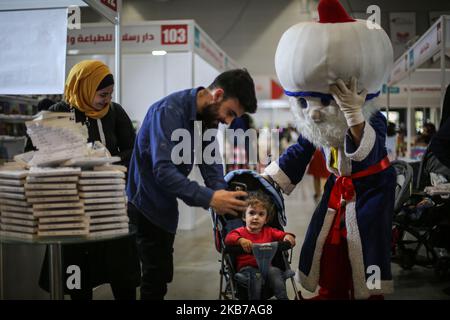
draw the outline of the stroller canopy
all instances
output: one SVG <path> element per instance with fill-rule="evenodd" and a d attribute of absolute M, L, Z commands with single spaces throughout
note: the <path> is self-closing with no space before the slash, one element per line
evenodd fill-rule
<path fill-rule="evenodd" d="M 264 192 L 269 196 L 270 196 L 277 210 L 277 219 L 281 226 L 286 226 L 287 221 L 285 213 L 284 199 L 281 193 L 265 179 L 255 171 L 244 169 L 230 171 L 224 178 L 228 185 L 232 182 L 241 182 L 247 184 L 247 191 L 253 191 L 260 190 Z"/>

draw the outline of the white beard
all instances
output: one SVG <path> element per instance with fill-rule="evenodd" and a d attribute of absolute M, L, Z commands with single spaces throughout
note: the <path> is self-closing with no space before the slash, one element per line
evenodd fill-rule
<path fill-rule="evenodd" d="M 290 108 L 295 118 L 296 126 L 302 136 L 318 147 L 330 147 L 339 148 L 344 146 L 345 138 L 348 128 L 343 112 L 336 106 L 321 107 L 320 110 L 322 122 L 314 122 L 309 115 L 310 107 L 303 109 L 300 107 L 296 98 L 292 97 L 290 99 Z M 373 113 L 377 111 L 371 100 L 363 106 L 363 115 L 366 121 L 368 121 Z"/>

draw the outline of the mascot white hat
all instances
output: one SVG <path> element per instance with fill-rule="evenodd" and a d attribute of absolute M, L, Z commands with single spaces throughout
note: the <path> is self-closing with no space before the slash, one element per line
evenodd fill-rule
<path fill-rule="evenodd" d="M 329 95 L 329 85 L 335 83 L 338 78 L 348 81 L 352 75 L 358 79 L 358 88 L 368 90 L 367 101 L 379 95 L 379 91 L 387 76 L 393 62 L 393 52 L 391 42 L 384 30 L 379 27 L 375 28 L 369 28 L 365 20 L 356 20 L 351 18 L 337 0 L 321 0 L 318 6 L 319 22 L 304 22 L 294 25 L 285 32 L 279 42 L 276 53 L 275 60 L 276 71 L 281 84 L 288 96 L 318 96 Z"/>

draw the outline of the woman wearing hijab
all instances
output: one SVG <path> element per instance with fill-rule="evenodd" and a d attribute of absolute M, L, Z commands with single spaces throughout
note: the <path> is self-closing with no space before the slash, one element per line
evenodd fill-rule
<path fill-rule="evenodd" d="M 135 139 L 135 132 L 130 119 L 120 105 L 111 101 L 114 84 L 114 79 L 108 67 L 103 62 L 92 60 L 85 60 L 73 66 L 66 81 L 63 101 L 52 106 L 49 110 L 56 112 L 75 112 L 75 122 L 83 122 L 88 128 L 88 142 L 100 141 L 108 149 L 112 156 L 120 156 L 122 165 L 128 166 Z M 136 249 L 135 240 L 133 236 L 122 239 L 85 244 L 67 245 L 63 247 L 63 259 L 64 270 L 70 265 L 78 265 L 81 270 L 81 289 L 71 289 L 65 288 L 65 293 L 70 294 L 73 299 L 92 299 L 92 288 L 104 283 L 110 283 L 115 299 L 136 299 L 136 288 L 139 284 L 140 278 L 140 267 Z M 48 260 L 46 256 L 41 274 L 40 286 L 48 291 Z"/>
<path fill-rule="evenodd" d="M 112 156 L 120 156 L 123 165 L 128 166 L 135 139 L 135 133 L 130 119 L 122 107 L 118 104 L 111 101 L 114 84 L 114 79 L 107 66 L 100 61 L 92 60 L 85 60 L 75 65 L 71 70 L 66 81 L 64 96 L 64 100 L 50 107 L 49 111 L 62 112 L 74 111 L 76 122 L 83 122 L 87 125 L 89 134 L 89 142 L 99 141 L 106 146 Z"/>

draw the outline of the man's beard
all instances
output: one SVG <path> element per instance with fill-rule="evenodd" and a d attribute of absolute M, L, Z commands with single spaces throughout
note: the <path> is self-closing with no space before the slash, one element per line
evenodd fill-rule
<path fill-rule="evenodd" d="M 322 121 L 317 123 L 313 121 L 306 110 L 301 108 L 295 98 L 291 98 L 290 103 L 291 111 L 294 115 L 297 128 L 302 136 L 318 147 L 332 147 L 336 148 L 343 147 L 348 128 L 343 112 L 339 108 L 334 106 L 324 107 L 321 111 L 321 117 Z M 370 103 L 363 106 L 363 115 L 366 120 L 370 119 L 371 114 L 376 111 L 375 107 Z M 338 108 L 335 112 L 330 112 L 331 108 Z"/>
<path fill-rule="evenodd" d="M 220 105 L 218 104 L 208 104 L 202 111 L 202 112 L 197 115 L 197 119 L 201 121 L 203 121 L 202 122 L 206 129 L 217 129 L 219 125 L 219 119 L 218 121 L 219 113 L 219 109 Z"/>

